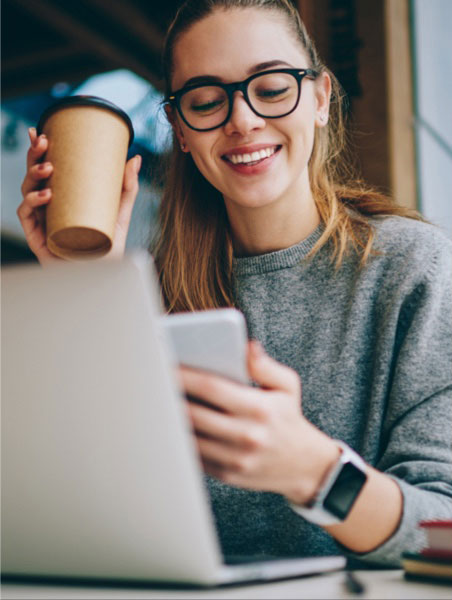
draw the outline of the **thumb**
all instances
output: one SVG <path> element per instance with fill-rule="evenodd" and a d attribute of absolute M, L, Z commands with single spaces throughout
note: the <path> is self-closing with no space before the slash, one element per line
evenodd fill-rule
<path fill-rule="evenodd" d="M 254 340 L 248 344 L 248 369 L 251 377 L 259 386 L 269 389 L 280 390 L 301 395 L 301 382 L 297 373 L 292 369 L 278 362 L 269 356 L 258 341 Z"/>
<path fill-rule="evenodd" d="M 123 188 L 123 194 L 131 193 L 135 192 L 135 196 L 138 189 L 138 175 L 141 167 L 142 161 L 141 155 L 137 154 L 127 162 L 124 173 Z"/>
<path fill-rule="evenodd" d="M 120 202 L 118 216 L 118 223 L 123 229 L 127 229 L 130 221 L 132 212 L 139 188 L 138 178 L 138 174 L 141 167 L 142 159 L 140 155 L 137 155 L 127 162 L 124 173 L 123 187 Z"/>

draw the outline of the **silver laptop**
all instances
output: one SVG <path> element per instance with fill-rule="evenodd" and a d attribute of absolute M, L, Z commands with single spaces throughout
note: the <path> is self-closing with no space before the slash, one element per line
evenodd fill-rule
<path fill-rule="evenodd" d="M 2 569 L 4 575 L 35 576 L 173 582 L 202 585 L 291 577 L 339 569 L 346 565 L 343 556 L 282 560 L 226 566 L 219 544 L 200 465 L 173 370 L 175 362 L 161 326 L 161 307 L 158 286 L 150 257 L 139 253 L 119 262 L 107 261 L 46 267 L 32 266 L 10 267 L 2 270 Z"/>

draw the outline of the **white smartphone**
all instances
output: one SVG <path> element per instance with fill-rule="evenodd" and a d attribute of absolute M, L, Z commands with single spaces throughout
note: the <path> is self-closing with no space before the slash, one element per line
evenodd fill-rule
<path fill-rule="evenodd" d="M 251 381 L 247 371 L 246 355 L 247 351 L 247 331 L 246 324 L 243 314 L 236 309 L 230 308 L 182 313 L 162 317 L 163 325 L 171 344 L 176 358 L 179 363 L 186 366 L 198 369 L 206 370 L 247 385 Z"/>

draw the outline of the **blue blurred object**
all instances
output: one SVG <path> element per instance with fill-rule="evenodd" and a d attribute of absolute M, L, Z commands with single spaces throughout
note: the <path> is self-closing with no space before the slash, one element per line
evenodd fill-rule
<path fill-rule="evenodd" d="M 165 152 L 169 149 L 171 141 L 171 128 L 165 117 L 162 106 L 163 94 L 157 91 L 151 84 L 129 70 L 121 69 L 93 76 L 84 81 L 74 85 L 63 82 L 55 83 L 51 89 L 45 92 L 31 96 L 4 101 L 2 106 L 9 116 L 13 116 L 19 121 L 24 121 L 27 126 L 35 126 L 40 116 L 44 110 L 58 99 L 74 95 L 91 95 L 103 98 L 117 105 L 128 114 L 132 122 L 135 133 L 135 146 L 144 149 L 153 154 L 160 154 Z"/>
<path fill-rule="evenodd" d="M 136 143 L 143 146 L 153 153 L 159 154 L 169 149 L 171 128 L 163 112 L 162 103 L 164 96 L 149 83 L 129 70 L 121 69 L 91 77 L 79 86 L 72 90 L 71 95 L 90 95 L 102 97 L 114 103 L 128 114 L 134 127 Z"/>

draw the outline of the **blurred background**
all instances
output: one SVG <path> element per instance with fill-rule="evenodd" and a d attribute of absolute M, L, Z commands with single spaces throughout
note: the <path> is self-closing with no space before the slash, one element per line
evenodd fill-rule
<path fill-rule="evenodd" d="M 28 146 L 28 127 L 35 126 L 43 109 L 61 97 L 77 94 L 97 95 L 108 99 L 124 109 L 132 119 L 136 135 L 129 156 L 140 153 L 145 160 L 140 175 L 140 191 L 133 215 L 127 247 L 147 247 L 151 237 L 162 184 L 157 168 L 169 147 L 171 136 L 161 105 L 163 89 L 160 58 L 165 32 L 181 0 L 1 0 L 2 56 L 1 159 L 1 260 L 5 263 L 33 260 L 33 256 L 28 250 L 15 212 L 21 201 L 20 186 L 25 173 L 25 159 Z M 363 177 L 370 183 L 393 195 L 397 202 L 417 209 L 452 236 L 452 0 L 294 0 L 324 60 L 336 75 L 347 92 L 352 126 L 352 140 Z"/>

